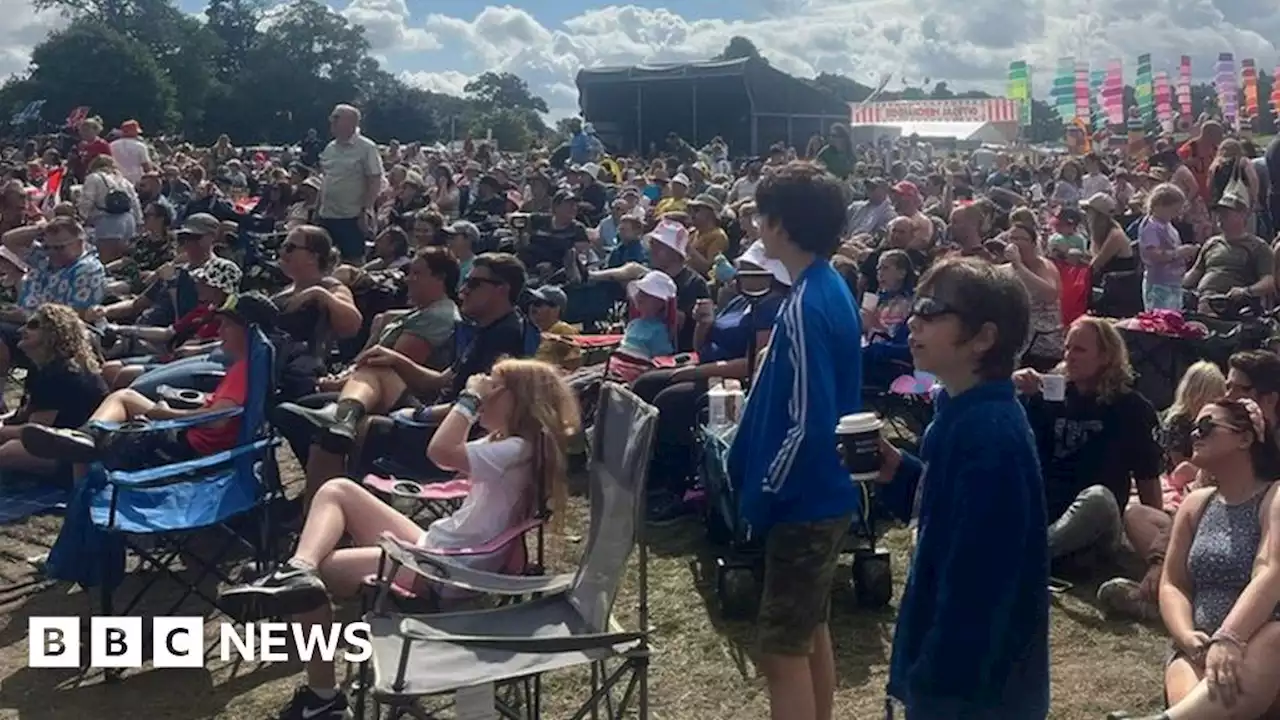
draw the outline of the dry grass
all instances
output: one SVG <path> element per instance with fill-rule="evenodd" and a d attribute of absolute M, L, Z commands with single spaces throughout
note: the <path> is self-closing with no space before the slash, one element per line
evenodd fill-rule
<path fill-rule="evenodd" d="M 81 677 L 71 671 L 26 669 L 26 622 L 29 615 L 87 615 L 90 598 L 77 590 L 54 588 L 33 594 L 0 597 L 0 718 L 63 720 L 75 717 L 131 717 L 143 710 L 150 720 L 194 720 L 198 718 L 257 720 L 273 716 L 298 683 L 298 665 L 226 666 L 214 662 L 208 670 L 146 670 L 129 673 L 119 685 L 103 685 L 98 676 Z M 652 717 L 664 720 L 706 720 L 767 718 L 767 698 L 749 654 L 751 628 L 746 624 L 722 622 L 716 609 L 707 550 L 698 524 L 690 522 L 656 532 L 651 544 L 649 591 L 653 637 L 651 676 Z M 1113 709 L 1154 710 L 1160 700 L 1160 665 L 1165 645 L 1159 633 L 1147 627 L 1105 622 L 1091 601 L 1090 587 L 1056 599 L 1052 616 L 1053 718 L 1095 720 Z M 854 609 L 850 591 L 838 590 L 832 629 L 838 652 L 837 718 L 880 718 L 894 612 L 890 609 L 876 614 Z M 48 548 L 60 521 L 54 518 L 39 518 L 0 530 L 0 582 L 11 583 L 30 574 L 22 559 Z M 548 717 L 568 717 L 571 701 L 586 683 L 585 673 L 565 673 L 548 679 Z M 635 572 L 631 572 L 615 609 L 622 624 L 633 625 L 636 605 Z M 906 569 L 904 536 L 895 530 L 887 538 L 899 593 Z M 580 503 L 570 526 L 583 533 Z M 193 603 L 183 610 L 200 612 L 200 606 Z M 571 554 L 580 546 L 572 542 L 565 546 Z"/>

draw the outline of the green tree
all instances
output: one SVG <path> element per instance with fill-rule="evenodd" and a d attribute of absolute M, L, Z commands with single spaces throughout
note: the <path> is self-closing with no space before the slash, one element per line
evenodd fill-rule
<path fill-rule="evenodd" d="M 518 76 L 507 72 L 490 72 L 484 73 L 470 81 L 464 87 L 465 94 L 472 99 L 485 111 L 493 111 L 501 109 L 526 109 L 546 114 L 550 110 L 545 100 L 531 92 L 526 82 Z"/>
<path fill-rule="evenodd" d="M 234 78 L 245 69 L 243 61 L 259 40 L 260 35 L 259 28 L 265 3 L 261 0 L 209 0 L 205 13 L 207 29 L 221 42 L 216 58 L 216 73 L 218 78 L 224 82 Z"/>
<path fill-rule="evenodd" d="M 153 132 L 173 129 L 178 119 L 174 88 L 145 46 L 103 25 L 87 20 L 77 20 L 64 30 L 55 33 L 33 49 L 30 74 L 24 83 L 29 99 L 42 98 L 47 100 L 45 117 L 63 117 L 75 106 L 87 105 L 111 127 L 131 117 Z"/>
<path fill-rule="evenodd" d="M 476 138 L 486 137 L 489 131 L 501 150 L 508 151 L 522 151 L 529 148 L 535 137 L 535 133 L 529 125 L 530 113 L 515 109 L 500 108 L 479 115 L 470 126 L 472 136 Z"/>

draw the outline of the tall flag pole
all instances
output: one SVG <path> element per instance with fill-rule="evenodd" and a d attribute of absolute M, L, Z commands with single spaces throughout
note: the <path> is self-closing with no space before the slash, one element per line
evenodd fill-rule
<path fill-rule="evenodd" d="M 1244 59 L 1241 61 L 1242 67 L 1241 75 L 1243 84 L 1244 110 L 1243 117 L 1247 117 L 1251 121 L 1259 115 L 1259 99 L 1258 76 L 1256 64 L 1253 59 Z M 1245 124 L 1242 118 L 1241 125 Z"/>
<path fill-rule="evenodd" d="M 1273 76 L 1273 86 L 1271 98 L 1272 112 L 1278 117 L 1280 117 L 1280 65 L 1278 65 Z"/>
<path fill-rule="evenodd" d="M 1229 126 L 1236 126 L 1238 115 L 1238 88 L 1233 53 L 1220 53 L 1215 70 L 1216 87 L 1219 105 L 1222 111 L 1224 121 Z"/>
<path fill-rule="evenodd" d="M 1075 75 L 1075 117 L 1087 126 L 1089 124 L 1091 107 L 1089 89 L 1090 78 L 1089 65 L 1088 61 L 1081 61 L 1076 64 Z"/>
<path fill-rule="evenodd" d="M 1105 82 L 1106 74 L 1106 69 L 1091 70 L 1090 79 L 1090 88 L 1091 108 L 1094 132 L 1104 132 L 1108 126 L 1108 121 L 1103 102 L 1102 90 Z"/>
<path fill-rule="evenodd" d="M 1104 109 L 1109 125 L 1116 126 L 1124 125 L 1126 121 L 1124 103 L 1124 84 L 1122 59 L 1111 59 L 1108 64 L 1102 92 Z"/>
<path fill-rule="evenodd" d="M 1174 125 L 1174 113 L 1172 101 L 1172 90 L 1168 74 L 1162 70 L 1154 74 L 1154 102 L 1156 118 L 1163 132 L 1172 132 Z"/>

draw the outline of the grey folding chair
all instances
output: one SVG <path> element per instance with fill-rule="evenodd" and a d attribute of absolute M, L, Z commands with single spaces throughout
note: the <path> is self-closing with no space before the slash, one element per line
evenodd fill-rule
<path fill-rule="evenodd" d="M 389 712 L 383 717 L 433 717 L 415 703 L 419 698 L 531 682 L 535 689 L 519 703 L 495 702 L 494 713 L 510 719 L 540 718 L 541 704 L 539 678 L 544 672 L 585 665 L 591 668 L 592 688 L 573 718 L 621 719 L 635 703 L 639 718 L 648 718 L 648 664 L 647 549 L 643 534 L 645 483 L 658 412 L 623 386 L 605 382 L 592 435 L 589 534 L 582 560 L 576 573 L 537 577 L 496 574 L 472 570 L 457 561 L 387 537 L 380 542 L 385 557 L 373 611 L 367 614 L 373 648 L 371 682 L 360 687 Z M 402 566 L 444 586 L 497 596 L 535 598 L 520 603 L 477 611 L 424 615 L 388 612 L 389 581 Z M 638 630 L 624 630 L 612 617 L 612 607 L 633 547 L 638 547 Z"/>

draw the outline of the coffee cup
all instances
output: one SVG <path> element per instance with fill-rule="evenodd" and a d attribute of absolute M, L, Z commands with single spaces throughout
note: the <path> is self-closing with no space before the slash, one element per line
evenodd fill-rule
<path fill-rule="evenodd" d="M 865 311 L 870 312 L 875 310 L 878 306 L 879 298 L 876 293 L 867 292 L 862 295 L 861 300 L 861 308 Z"/>
<path fill-rule="evenodd" d="M 864 482 L 875 480 L 878 476 L 883 461 L 880 450 L 880 439 L 884 422 L 872 412 L 847 415 L 841 418 L 835 430 L 840 443 L 844 465 L 855 481 Z"/>
<path fill-rule="evenodd" d="M 1056 402 L 1060 402 L 1065 400 L 1066 388 L 1066 380 L 1065 376 L 1058 374 L 1046 374 L 1041 377 L 1042 394 L 1045 400 Z"/>

